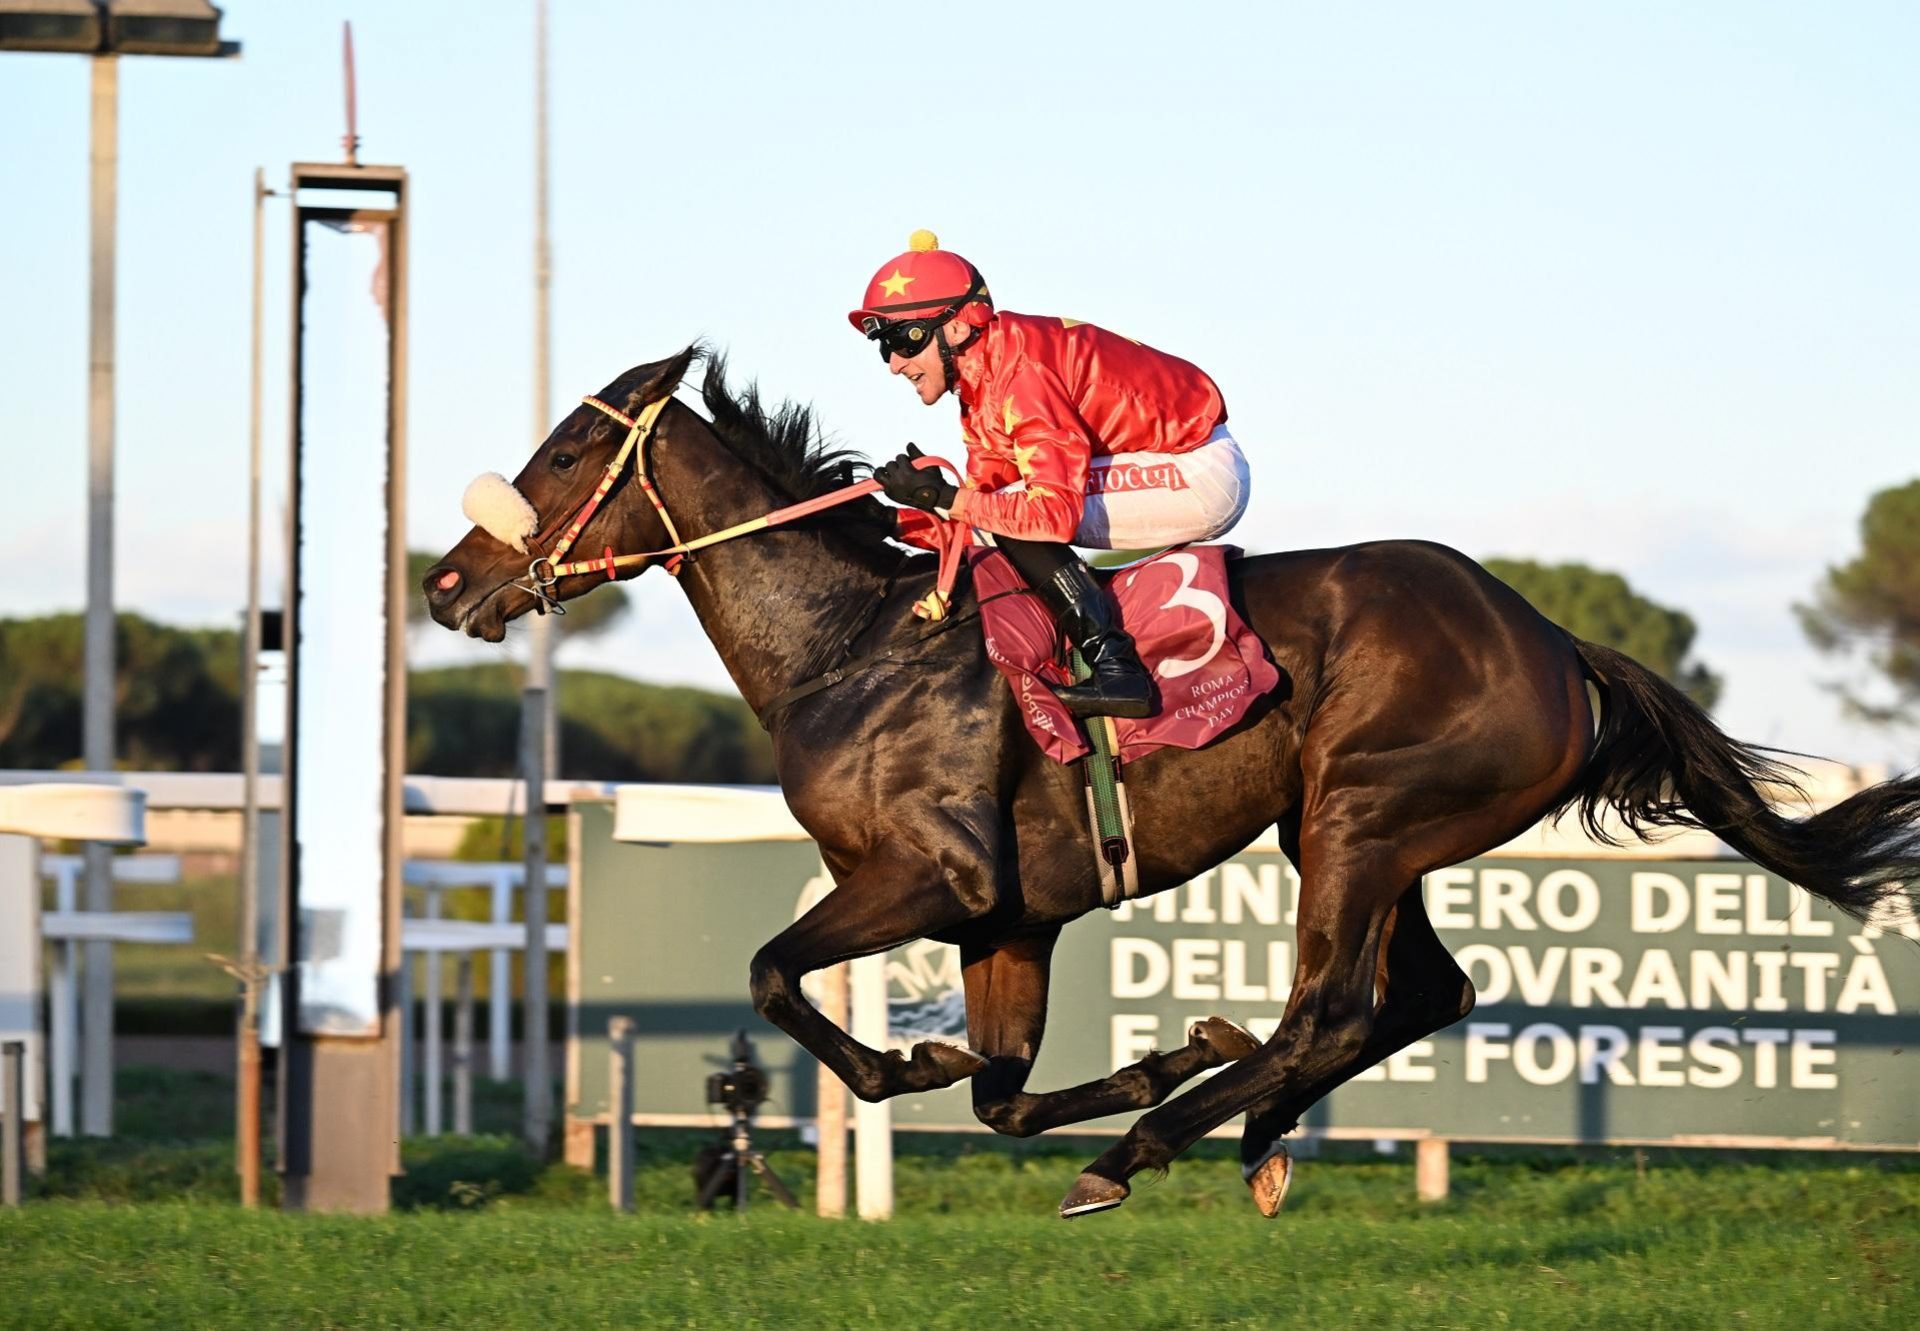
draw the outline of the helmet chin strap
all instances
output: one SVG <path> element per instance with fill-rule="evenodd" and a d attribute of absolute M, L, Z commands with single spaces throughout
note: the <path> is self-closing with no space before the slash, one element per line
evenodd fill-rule
<path fill-rule="evenodd" d="M 944 321 L 935 331 L 935 338 L 945 376 L 947 389 L 957 394 L 959 383 L 956 358 L 976 341 L 982 330 L 979 326 L 972 326 L 968 334 L 956 346 L 947 340 Z"/>

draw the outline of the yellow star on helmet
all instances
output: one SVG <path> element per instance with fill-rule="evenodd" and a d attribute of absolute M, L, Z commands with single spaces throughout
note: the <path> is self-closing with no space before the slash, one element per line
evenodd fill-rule
<path fill-rule="evenodd" d="M 1005 432 L 1010 436 L 1014 433 L 1015 429 L 1025 419 L 1017 412 L 1013 396 L 1009 395 L 1005 400 L 1003 408 L 1003 423 Z"/>
<path fill-rule="evenodd" d="M 898 297 L 906 294 L 906 287 L 917 278 L 903 275 L 897 267 L 890 276 L 881 281 L 880 285 L 884 294 L 889 297 Z"/>

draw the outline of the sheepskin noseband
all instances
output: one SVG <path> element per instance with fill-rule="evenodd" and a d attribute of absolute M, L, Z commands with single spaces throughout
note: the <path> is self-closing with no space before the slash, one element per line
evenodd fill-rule
<path fill-rule="evenodd" d="M 476 477 L 465 490 L 462 501 L 462 511 L 467 518 L 495 538 L 522 553 L 527 553 L 527 541 L 538 529 L 538 517 L 533 505 L 503 476 L 493 471 Z"/>

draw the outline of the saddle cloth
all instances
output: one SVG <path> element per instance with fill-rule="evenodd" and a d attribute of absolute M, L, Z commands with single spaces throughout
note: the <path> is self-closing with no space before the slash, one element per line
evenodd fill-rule
<path fill-rule="evenodd" d="M 1125 763 L 1165 746 L 1199 749 L 1227 732 L 1280 678 L 1260 639 L 1244 624 L 1227 595 L 1226 563 L 1241 552 L 1234 546 L 1182 546 L 1116 572 L 1109 585 L 1123 626 L 1131 635 L 1160 692 L 1160 710 L 1144 720 L 1114 719 L 1119 759 Z M 989 657 L 1011 684 L 1028 730 L 1049 756 L 1061 762 L 1074 762 L 1090 752 L 1079 725 L 1047 685 L 1068 682 L 1068 672 L 1057 656 L 1059 639 L 1052 618 L 1035 596 L 993 596 L 1025 587 L 1004 554 L 988 546 L 972 546 L 968 552 Z"/>

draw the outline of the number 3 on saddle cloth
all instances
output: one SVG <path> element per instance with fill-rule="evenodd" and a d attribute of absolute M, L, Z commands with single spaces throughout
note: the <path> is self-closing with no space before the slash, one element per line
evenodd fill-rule
<path fill-rule="evenodd" d="M 1116 572 L 1108 585 L 1120 615 L 1160 693 L 1160 709 L 1147 719 L 1113 719 L 1119 761 L 1125 763 L 1165 746 L 1198 749 L 1228 732 L 1256 701 L 1276 687 L 1280 676 L 1261 642 L 1236 612 L 1227 594 L 1226 561 L 1241 554 L 1236 546 L 1206 545 L 1176 548 Z M 1068 683 L 1068 672 L 1057 656 L 1059 638 L 1050 615 L 1032 596 L 993 596 L 1025 587 L 1004 554 L 984 545 L 967 550 L 988 654 L 1012 686 L 1029 732 L 1051 758 L 1069 764 L 1091 751 L 1078 724 L 1047 685 Z"/>

